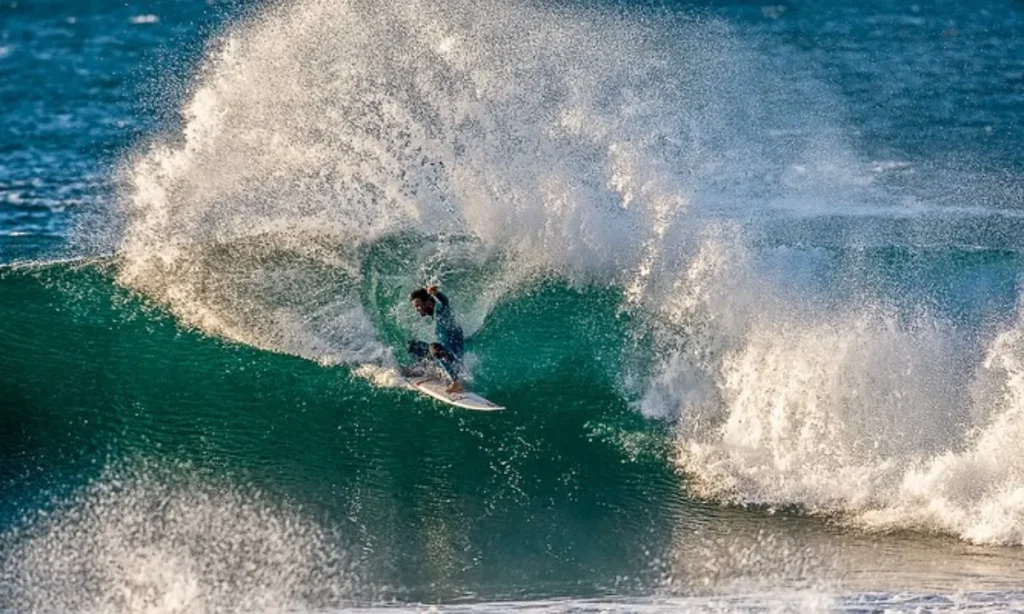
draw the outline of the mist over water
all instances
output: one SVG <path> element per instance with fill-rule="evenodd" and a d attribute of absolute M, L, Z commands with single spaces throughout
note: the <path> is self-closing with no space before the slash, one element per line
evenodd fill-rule
<path fill-rule="evenodd" d="M 291 611 L 338 603 L 356 595 L 357 577 L 348 567 L 337 537 L 309 519 L 303 511 L 274 501 L 252 488 L 209 477 L 187 467 L 161 467 L 145 463 L 105 468 L 104 475 L 50 512 L 38 515 L 16 532 L 6 534 L 1 542 L 7 561 L 0 577 L 0 601 L 6 609 L 21 611 L 138 612 Z"/>

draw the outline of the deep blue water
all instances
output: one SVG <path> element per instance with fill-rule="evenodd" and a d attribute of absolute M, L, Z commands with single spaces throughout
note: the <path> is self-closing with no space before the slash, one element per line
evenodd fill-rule
<path fill-rule="evenodd" d="M 0 195 L 2 202 L 3 259 L 10 261 L 61 248 L 75 212 L 107 207 L 115 192 L 116 177 L 113 170 L 133 146 L 176 124 L 176 107 L 188 89 L 189 74 L 194 71 L 207 41 L 224 23 L 243 12 L 241 3 L 182 3 L 169 10 L 166 3 L 93 2 L 86 5 L 60 2 L 6 2 L 0 7 L 3 29 L 0 35 L 2 83 L 3 131 L 0 137 L 3 176 Z"/>
<path fill-rule="evenodd" d="M 718 16 L 742 31 L 758 54 L 792 81 L 789 95 L 798 98 L 809 88 L 815 96 L 822 87 L 835 95 L 834 109 L 843 121 L 842 130 L 870 160 L 908 164 L 926 179 L 894 177 L 892 181 L 907 182 L 937 202 L 965 206 L 1012 207 L 1021 199 L 1018 175 L 1022 165 L 1024 66 L 1023 15 L 1014 2 L 994 2 L 976 6 L 953 2 L 907 2 L 863 3 L 675 3 L 668 6 L 624 5 L 620 9 L 659 17 L 660 12 Z M 0 55 L 4 128 L 0 142 L 3 157 L 2 212 L 4 259 L 9 261 L 59 248 L 75 212 L 105 209 L 114 197 L 115 167 L 137 145 L 178 126 L 178 110 L 206 46 L 226 24 L 245 16 L 251 2 L 140 3 L 98 2 L 85 6 L 56 2 L 5 2 Z M 946 184 L 939 193 L 928 192 L 928 185 L 950 172 L 967 174 L 970 184 Z"/>

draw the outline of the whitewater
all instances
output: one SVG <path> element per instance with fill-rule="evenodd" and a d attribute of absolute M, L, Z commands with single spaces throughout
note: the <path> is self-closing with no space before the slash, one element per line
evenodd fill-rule
<path fill-rule="evenodd" d="M 187 323 L 232 339 L 329 363 L 390 361 L 354 291 L 365 247 L 400 232 L 422 237 L 426 252 L 398 289 L 447 276 L 444 267 L 485 267 L 488 257 L 504 260 L 478 282 L 471 322 L 524 279 L 539 275 L 622 288 L 624 304 L 655 315 L 659 352 L 638 406 L 646 415 L 681 420 L 681 461 L 706 495 L 751 504 L 802 504 L 815 511 L 843 511 L 872 526 L 937 528 L 977 542 L 1022 543 L 1024 481 L 1015 445 L 1023 427 L 1019 318 L 977 347 L 962 347 L 966 332 L 920 305 L 894 314 L 869 285 L 858 300 L 829 305 L 829 294 L 853 292 L 843 278 L 832 288 L 800 288 L 758 270 L 788 256 L 753 254 L 737 221 L 717 219 L 715 201 L 740 200 L 742 192 L 781 188 L 757 184 L 782 179 L 785 201 L 840 194 L 834 208 L 855 209 L 882 197 L 827 121 L 830 100 L 791 101 L 732 40 L 724 24 L 701 22 L 647 30 L 601 14 L 563 16 L 525 6 L 490 13 L 475 5 L 381 7 L 315 2 L 278 8 L 221 42 L 185 112 L 184 143 L 157 146 L 132 168 L 119 281 L 168 304 Z M 811 107 L 802 126 L 777 116 L 788 102 Z M 467 237 L 465 252 L 448 255 L 450 237 Z M 796 132 L 790 142 L 770 141 L 772 129 Z M 795 269 L 816 255 L 792 254 Z M 785 184 L 794 170 L 814 177 Z M 843 267 L 826 261 L 803 266 Z"/>
<path fill-rule="evenodd" d="M 0 611 L 225 611 L 420 610 L 426 602 L 447 611 L 808 611 L 1019 610 L 1024 516 L 1024 302 L 1021 298 L 1022 170 L 1020 9 L 996 2 L 985 10 L 997 27 L 952 5 L 718 7 L 411 0 L 401 3 L 299 1 L 233 6 L 201 42 L 179 90 L 154 104 L 168 116 L 101 164 L 104 182 L 68 199 L 20 176 L 51 162 L 4 162 L 5 245 L 14 254 L 0 270 L 0 310 L 12 325 L 4 343 L 10 453 L 0 483 L 11 495 L 0 508 Z M 494 420 L 447 411 L 393 387 L 405 340 L 431 334 L 405 301 L 410 288 L 441 283 L 469 337 L 469 384 L 510 410 Z M 34 189 L 57 226 L 41 231 L 23 210 Z M 98 15 L 129 28 L 162 27 L 160 14 Z M 888 80 L 874 64 L 891 51 L 899 57 Z M 972 76 L 955 76 L 959 54 L 971 54 Z M 51 15 L 18 17 L 42 33 Z M 987 95 L 990 106 L 951 112 Z"/>

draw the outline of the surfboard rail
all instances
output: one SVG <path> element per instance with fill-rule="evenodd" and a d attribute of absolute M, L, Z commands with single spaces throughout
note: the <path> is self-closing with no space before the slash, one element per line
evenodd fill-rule
<path fill-rule="evenodd" d="M 490 412 L 503 410 L 507 408 L 499 405 L 475 393 L 467 391 L 456 393 L 447 392 L 448 383 L 436 377 L 429 376 L 409 377 L 404 379 L 410 388 L 444 403 L 472 411 L 485 411 Z"/>

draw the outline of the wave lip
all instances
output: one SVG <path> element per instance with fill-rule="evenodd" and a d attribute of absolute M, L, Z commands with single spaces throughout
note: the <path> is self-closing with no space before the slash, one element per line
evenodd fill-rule
<path fill-rule="evenodd" d="M 390 237 L 414 234 L 429 242 L 454 236 L 474 238 L 485 253 L 501 254 L 506 266 L 491 279 L 485 295 L 491 304 L 518 281 L 540 271 L 582 282 L 625 287 L 630 301 L 638 304 L 693 247 L 694 212 L 735 195 L 793 190 L 819 194 L 815 175 L 843 182 L 848 151 L 834 131 L 814 129 L 828 113 L 789 113 L 795 97 L 785 92 L 723 21 L 662 16 L 648 21 L 597 10 L 545 10 L 528 3 L 418 1 L 392 7 L 360 1 L 308 0 L 269 8 L 229 31 L 212 49 L 184 109 L 182 134 L 153 144 L 130 161 L 121 203 L 120 282 L 168 305 L 185 322 L 216 335 L 325 362 L 388 364 L 392 359 L 368 320 L 360 287 L 366 252 Z M 387 282 L 407 287 L 459 277 L 443 252 L 440 258 L 418 260 Z M 827 97 L 823 89 L 807 86 L 798 100 Z M 802 181 L 785 180 L 786 168 L 803 168 Z M 788 129 L 782 142 L 771 131 Z"/>

